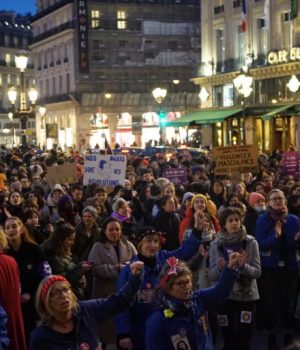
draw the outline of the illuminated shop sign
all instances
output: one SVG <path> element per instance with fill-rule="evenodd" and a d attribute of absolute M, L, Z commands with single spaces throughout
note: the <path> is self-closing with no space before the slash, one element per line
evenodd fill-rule
<path fill-rule="evenodd" d="M 78 35 L 78 44 L 79 64 L 79 72 L 84 74 L 89 73 L 88 49 L 88 17 L 87 0 L 79 0 L 78 2 L 77 11 L 78 25 L 77 23 Z"/>
<path fill-rule="evenodd" d="M 286 63 L 292 61 L 300 61 L 300 47 L 295 47 L 289 50 L 285 50 L 285 49 L 277 51 L 273 51 L 268 54 L 268 63 L 272 65 L 275 64 Z"/>

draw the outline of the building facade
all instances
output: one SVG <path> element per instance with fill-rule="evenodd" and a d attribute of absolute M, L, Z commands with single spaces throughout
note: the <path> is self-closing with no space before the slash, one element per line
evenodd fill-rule
<path fill-rule="evenodd" d="M 33 31 L 33 41 L 31 48 L 34 58 L 35 74 L 41 102 L 46 105 L 46 115 L 37 117 L 38 142 L 49 147 L 56 143 L 63 147 L 74 145 L 83 148 L 104 142 L 103 133 L 112 144 L 129 145 L 135 143 L 142 145 L 151 139 L 157 141 L 159 137 L 159 114 L 165 113 L 169 121 L 199 107 L 198 88 L 190 79 L 198 74 L 200 41 L 199 26 L 200 9 L 197 0 L 174 0 L 112 1 L 62 0 L 58 1 L 38 0 L 37 5 L 37 13 L 32 23 Z M 158 87 L 167 89 L 167 96 L 161 103 L 157 103 L 152 95 L 152 90 Z M 173 127 L 165 134 L 170 140 L 184 138 Z"/>
<path fill-rule="evenodd" d="M 204 111 L 212 116 L 211 123 L 207 123 L 204 143 L 219 146 L 237 144 L 258 144 L 261 150 L 270 152 L 276 149 L 286 150 L 292 144 L 299 147 L 299 123 L 300 91 L 297 87 L 297 77 L 300 73 L 300 4 L 298 0 L 278 0 L 274 1 L 256 0 L 246 0 L 246 29 L 242 25 L 242 1 L 236 0 L 214 0 L 201 2 L 201 58 L 200 75 L 193 80 L 205 94 L 199 112 L 199 120 Z M 234 79 L 241 74 L 241 68 L 245 74 L 253 78 L 252 89 L 248 96 L 237 90 L 234 85 Z M 288 84 L 294 74 L 293 82 L 296 78 L 296 87 L 289 88 Z M 220 116 L 219 121 L 213 121 L 216 114 Z"/>
<path fill-rule="evenodd" d="M 18 15 L 14 12 L 0 11 L 0 144 L 6 144 L 11 146 L 20 144 L 21 132 L 21 125 L 18 119 L 13 120 L 9 119 L 8 114 L 11 107 L 8 97 L 8 90 L 11 86 L 15 86 L 20 94 L 20 72 L 15 65 L 15 55 L 26 52 L 29 56 L 28 66 L 25 72 L 25 85 L 27 89 L 35 85 L 33 65 L 28 47 L 31 43 L 32 35 L 30 24 L 30 18 Z M 27 130 L 29 142 L 36 143 L 35 119 L 31 118 L 27 124 L 28 128 Z"/>

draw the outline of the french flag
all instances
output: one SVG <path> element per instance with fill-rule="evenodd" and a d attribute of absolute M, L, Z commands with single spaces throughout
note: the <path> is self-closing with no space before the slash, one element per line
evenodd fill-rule
<path fill-rule="evenodd" d="M 242 32 L 246 32 L 247 30 L 247 21 L 246 19 L 247 13 L 246 0 L 242 0 Z"/>

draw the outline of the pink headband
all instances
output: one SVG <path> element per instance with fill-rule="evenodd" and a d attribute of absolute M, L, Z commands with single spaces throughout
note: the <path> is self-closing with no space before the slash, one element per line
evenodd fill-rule
<path fill-rule="evenodd" d="M 50 277 L 49 277 L 47 281 L 44 284 L 41 290 L 40 297 L 43 304 L 44 305 L 46 304 L 46 300 L 49 288 L 56 282 L 60 281 L 65 282 L 69 285 L 69 282 L 62 276 L 58 275 L 54 275 Z"/>
<path fill-rule="evenodd" d="M 177 275 L 177 273 L 178 259 L 173 256 L 166 260 L 166 262 L 169 267 L 169 269 L 167 273 L 161 278 L 159 285 L 161 288 L 165 289 L 168 281 L 172 275 Z"/>

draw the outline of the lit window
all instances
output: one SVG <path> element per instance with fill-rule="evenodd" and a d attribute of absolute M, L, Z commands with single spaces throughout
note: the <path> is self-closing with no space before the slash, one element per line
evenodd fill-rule
<path fill-rule="evenodd" d="M 11 75 L 9 74 L 7 74 L 7 84 L 11 84 Z"/>
<path fill-rule="evenodd" d="M 125 11 L 118 11 L 117 14 L 117 20 L 118 18 L 117 24 L 117 28 L 120 29 L 125 29 L 127 28 L 127 24 L 126 17 L 127 17 Z"/>
<path fill-rule="evenodd" d="M 91 10 L 91 27 L 94 28 L 99 28 L 100 24 L 100 11 L 98 10 Z"/>
<path fill-rule="evenodd" d="M 0 85 L 2 85 L 3 84 L 2 75 L 1 73 L 0 75 Z"/>
<path fill-rule="evenodd" d="M 11 62 L 11 55 L 7 53 L 5 56 L 5 61 L 8 66 L 10 66 Z"/>

